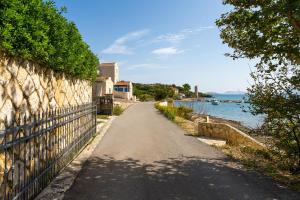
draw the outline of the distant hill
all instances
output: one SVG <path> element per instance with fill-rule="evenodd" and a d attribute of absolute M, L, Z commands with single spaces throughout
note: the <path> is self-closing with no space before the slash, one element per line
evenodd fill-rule
<path fill-rule="evenodd" d="M 247 93 L 244 91 L 227 91 L 223 93 L 226 94 L 241 94 L 242 95 Z"/>
<path fill-rule="evenodd" d="M 192 98 L 196 96 L 194 92 L 190 91 L 184 91 L 183 87 L 174 85 L 175 84 L 169 85 L 171 84 L 161 84 L 159 83 L 151 84 L 133 83 L 133 93 L 136 97 L 142 101 L 156 100 L 160 100 L 168 98 L 178 99 L 181 97 L 177 94 L 175 94 L 175 89 L 177 89 L 180 93 L 185 95 L 185 97 Z M 204 93 L 199 92 L 199 97 L 211 97 L 211 95 Z"/>

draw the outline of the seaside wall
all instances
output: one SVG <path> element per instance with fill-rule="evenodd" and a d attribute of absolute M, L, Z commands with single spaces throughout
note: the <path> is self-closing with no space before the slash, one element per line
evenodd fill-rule
<path fill-rule="evenodd" d="M 221 123 L 215 123 L 199 122 L 198 125 L 198 136 L 204 136 L 213 138 L 222 139 L 226 140 L 229 144 L 236 145 L 244 145 L 260 149 L 265 148 L 265 146 L 248 135 L 237 129 L 227 124 Z"/>
<path fill-rule="evenodd" d="M 53 70 L 41 66 L 35 63 L 26 61 L 21 59 L 13 59 L 6 57 L 0 55 L 0 130 L 4 129 L 12 123 L 14 119 L 21 117 L 33 115 L 50 109 L 57 108 L 79 105 L 93 101 L 92 100 L 92 87 L 89 81 L 80 80 L 66 77 L 63 73 L 54 73 Z"/>

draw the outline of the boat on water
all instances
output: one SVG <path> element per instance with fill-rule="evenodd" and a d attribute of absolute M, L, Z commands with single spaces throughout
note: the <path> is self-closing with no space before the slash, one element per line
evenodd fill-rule
<path fill-rule="evenodd" d="M 220 102 L 218 100 L 214 99 L 211 101 L 212 105 L 219 105 Z"/>

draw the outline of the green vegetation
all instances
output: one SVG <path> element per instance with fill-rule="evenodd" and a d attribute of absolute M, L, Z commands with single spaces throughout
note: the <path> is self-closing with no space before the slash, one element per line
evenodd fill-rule
<path fill-rule="evenodd" d="M 98 114 L 97 117 L 97 119 L 109 119 L 109 115 L 102 115 Z"/>
<path fill-rule="evenodd" d="M 169 98 L 178 99 L 180 98 L 178 94 L 175 94 L 175 90 L 179 90 L 179 93 L 183 94 L 187 97 L 197 97 L 194 93 L 190 91 L 191 87 L 190 85 L 186 84 L 183 85 L 183 87 L 174 85 L 162 84 L 157 83 L 155 84 L 148 84 L 134 83 L 133 86 L 133 92 L 137 97 L 141 101 L 147 101 L 154 100 L 158 101 L 163 100 Z M 199 96 L 204 97 L 210 97 L 212 96 L 207 94 L 201 93 L 199 93 Z"/>
<path fill-rule="evenodd" d="M 87 44 L 83 40 L 76 26 L 73 22 L 69 22 L 66 18 L 62 16 L 64 9 L 58 10 L 53 1 L 33 0 L 22 1 L 20 0 L 0 0 L 0 47 L 1 51 L 9 56 L 18 58 L 20 57 L 27 60 L 33 61 L 46 66 L 57 72 L 64 72 L 72 76 L 83 79 L 92 80 L 96 77 L 97 73 L 96 67 L 99 62 L 97 57 L 92 52 Z"/>
<path fill-rule="evenodd" d="M 120 115 L 124 112 L 124 109 L 119 105 L 115 105 L 113 109 L 113 115 L 119 116 Z"/>
<path fill-rule="evenodd" d="M 176 116 L 178 116 L 187 119 L 189 118 L 189 113 L 190 115 L 193 111 L 192 109 L 187 107 L 181 106 L 177 107 L 169 106 L 161 106 L 158 101 L 158 103 L 155 103 L 155 108 L 157 109 L 169 119 L 173 121 L 175 120 Z"/>
<path fill-rule="evenodd" d="M 252 105 L 252 114 L 263 114 L 266 116 L 264 125 L 262 127 L 262 132 L 269 135 L 273 136 L 274 142 L 271 150 L 274 156 L 278 157 L 278 161 L 289 170 L 296 174 L 300 174 L 300 87 L 300 5 L 298 0 L 277 0 L 255 1 L 242 0 L 238 1 L 234 0 L 224 0 L 224 4 L 228 4 L 234 7 L 232 11 L 222 15 L 220 19 L 216 22 L 221 30 L 221 39 L 235 50 L 232 54 L 226 54 L 234 58 L 245 58 L 254 59 L 258 62 L 256 66 L 256 70 L 251 75 L 255 83 L 248 90 L 249 101 Z"/>

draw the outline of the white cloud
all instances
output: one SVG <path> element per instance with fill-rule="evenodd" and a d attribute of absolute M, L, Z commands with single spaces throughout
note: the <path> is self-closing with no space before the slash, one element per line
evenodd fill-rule
<path fill-rule="evenodd" d="M 129 33 L 119 38 L 113 42 L 110 46 L 103 50 L 102 49 L 102 53 L 109 54 L 131 54 L 133 53 L 132 49 L 129 48 L 127 43 L 139 39 L 145 35 L 150 31 L 146 29 L 142 30 L 141 30 Z"/>
<path fill-rule="evenodd" d="M 144 63 L 142 64 L 138 64 L 132 65 L 127 68 L 128 70 L 143 69 L 166 69 L 169 67 L 159 65 L 159 64 L 148 63 Z"/>
<path fill-rule="evenodd" d="M 184 52 L 184 50 L 180 50 L 174 47 L 165 47 L 167 48 L 162 48 L 156 49 L 152 51 L 152 54 L 155 54 L 161 56 L 167 56 L 171 55 L 180 54 Z"/>
<path fill-rule="evenodd" d="M 172 33 L 164 34 L 159 36 L 154 39 L 154 42 L 168 42 L 173 44 L 178 43 L 192 35 L 194 35 L 206 30 L 212 29 L 215 27 L 211 26 L 204 26 L 206 27 L 201 27 L 193 29 L 184 29 L 180 31 L 177 33 Z"/>

